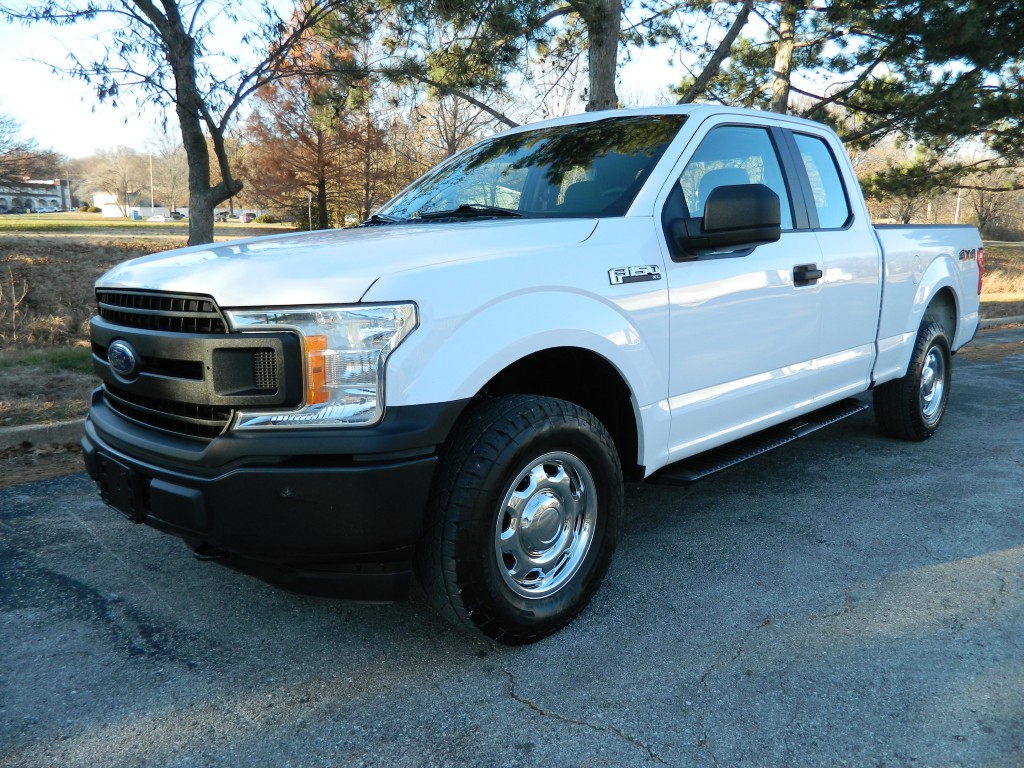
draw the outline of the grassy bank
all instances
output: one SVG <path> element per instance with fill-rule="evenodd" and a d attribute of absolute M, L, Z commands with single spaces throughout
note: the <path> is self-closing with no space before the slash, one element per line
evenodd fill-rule
<path fill-rule="evenodd" d="M 36 349 L 9 349 L 0 351 L 0 427 L 57 421 L 84 416 L 90 394 L 96 383 L 92 370 L 90 350 L 86 346 L 76 347 L 44 347 Z"/>
<path fill-rule="evenodd" d="M 150 237 L 154 236 L 188 238 L 188 220 L 162 222 L 134 221 L 127 219 L 105 217 L 101 214 L 68 212 L 43 214 L 16 214 L 0 216 L 0 234 L 44 235 L 48 234 L 117 235 Z M 228 239 L 289 231 L 294 228 L 284 224 L 245 224 L 233 220 L 215 224 L 215 238 Z"/>

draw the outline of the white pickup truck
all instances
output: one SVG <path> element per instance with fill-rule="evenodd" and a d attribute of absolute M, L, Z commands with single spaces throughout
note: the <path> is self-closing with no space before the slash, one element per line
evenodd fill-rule
<path fill-rule="evenodd" d="M 784 116 L 705 105 L 592 113 L 518 128 L 479 143 L 421 177 L 357 229 L 258 238 L 161 253 L 121 264 L 96 282 L 99 313 L 92 323 L 93 360 L 103 386 L 94 393 L 83 445 L 87 467 L 106 501 L 130 518 L 184 538 L 202 559 L 218 560 L 290 589 L 374 600 L 401 599 L 416 577 L 431 602 L 454 623 L 509 644 L 534 641 L 563 627 L 585 606 L 604 576 L 615 546 L 623 505 L 623 480 L 688 483 L 868 407 L 855 396 L 870 390 L 879 427 L 894 437 L 920 441 L 936 431 L 948 403 L 952 355 L 978 328 L 983 248 L 970 227 L 874 227 L 838 137 L 824 126 Z"/>

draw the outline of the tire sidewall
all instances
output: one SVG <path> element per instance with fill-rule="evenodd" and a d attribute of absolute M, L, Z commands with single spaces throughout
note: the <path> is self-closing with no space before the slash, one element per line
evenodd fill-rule
<path fill-rule="evenodd" d="M 936 323 L 929 323 L 923 328 L 919 338 L 913 363 L 913 376 L 909 383 L 911 385 L 907 394 L 913 404 L 913 413 L 914 425 L 921 433 L 929 435 L 935 432 L 943 418 L 948 404 L 952 380 L 951 352 L 949 339 L 943 327 Z M 933 348 L 943 356 L 943 386 L 942 399 L 938 410 L 932 419 L 927 419 L 921 405 L 921 388 L 925 364 Z"/>
<path fill-rule="evenodd" d="M 462 522 L 456 550 L 457 578 L 466 611 L 485 611 L 490 616 L 473 618 L 511 627 L 528 627 L 539 636 L 549 634 L 567 623 L 586 605 L 605 573 L 615 544 L 622 504 L 622 482 L 617 457 L 610 455 L 602 437 L 583 424 L 548 417 L 524 442 L 506 445 L 483 482 L 477 508 L 482 512 L 469 521 Z M 541 598 L 527 598 L 513 592 L 503 579 L 495 552 L 495 534 L 502 503 L 512 484 L 521 472 L 543 455 L 555 451 L 571 454 L 586 466 L 593 479 L 598 511 L 589 550 L 573 578 L 556 592 Z"/>

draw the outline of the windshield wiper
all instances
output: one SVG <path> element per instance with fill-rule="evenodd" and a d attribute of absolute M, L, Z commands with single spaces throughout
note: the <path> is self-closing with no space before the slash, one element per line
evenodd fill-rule
<path fill-rule="evenodd" d="M 521 212 L 505 208 L 474 203 L 464 203 L 453 209 L 423 212 L 418 214 L 418 218 L 427 220 L 432 219 L 467 217 L 484 217 L 493 216 L 518 218 L 525 216 Z"/>
<path fill-rule="evenodd" d="M 374 213 L 362 222 L 360 226 L 373 225 L 382 225 L 398 223 L 405 221 L 406 220 L 378 213 Z"/>

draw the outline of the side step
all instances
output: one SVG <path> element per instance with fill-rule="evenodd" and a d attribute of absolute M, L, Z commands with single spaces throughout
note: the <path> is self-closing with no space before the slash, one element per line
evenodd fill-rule
<path fill-rule="evenodd" d="M 669 485 L 686 485 L 765 453 L 867 409 L 868 405 L 860 400 L 849 398 L 798 418 L 720 447 L 672 464 L 658 471 L 647 480 L 651 483 Z"/>

